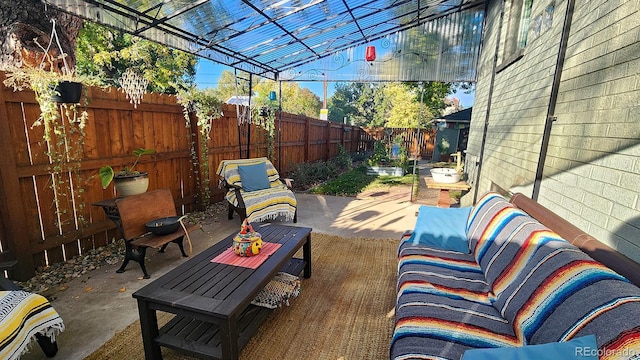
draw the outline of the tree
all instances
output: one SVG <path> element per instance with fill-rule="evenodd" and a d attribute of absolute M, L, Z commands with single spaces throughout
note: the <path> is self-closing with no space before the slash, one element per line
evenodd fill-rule
<path fill-rule="evenodd" d="M 289 113 L 303 115 L 318 118 L 321 105 L 320 98 L 307 88 L 300 88 L 298 84 L 293 82 L 282 82 L 282 110 Z M 258 106 L 263 106 L 269 104 L 275 106 L 277 102 L 273 103 L 269 98 L 269 95 L 272 90 L 279 94 L 278 84 L 274 81 L 263 78 L 257 76 L 253 76 L 252 85 L 252 103 Z M 217 97 L 226 101 L 231 97 L 236 95 L 236 88 L 235 86 L 236 78 L 233 72 L 226 70 L 221 73 L 216 90 Z M 249 95 L 249 73 L 239 72 L 237 77 L 238 85 L 237 94 L 243 96 Z"/>
<path fill-rule="evenodd" d="M 55 19 L 56 31 L 61 43 L 62 50 L 66 55 L 66 62 L 72 67 L 76 64 L 75 57 L 76 39 L 82 23 L 81 19 L 56 10 L 51 7 L 47 7 L 39 0 L 0 1 L 0 70 L 5 70 L 12 67 L 20 67 L 24 64 L 39 66 L 45 49 L 50 40 L 52 28 L 52 20 Z M 51 48 L 49 52 L 52 58 L 61 59 L 57 45 Z"/>
<path fill-rule="evenodd" d="M 78 37 L 77 67 L 80 74 L 92 75 L 103 79 L 105 85 L 120 86 L 118 82 L 124 72 L 129 68 L 134 68 L 148 80 L 147 91 L 171 94 L 175 94 L 178 87 L 189 87 L 195 83 L 195 67 L 197 60 L 195 56 L 157 43 L 146 40 L 94 23 L 86 22 Z"/>
<path fill-rule="evenodd" d="M 224 101 L 228 100 L 233 96 L 237 95 L 242 96 L 249 96 L 249 78 L 250 74 L 239 70 L 237 78 L 233 72 L 225 69 L 221 74 L 218 80 L 218 85 L 215 90 L 218 98 Z M 238 82 L 237 89 L 236 88 L 236 81 Z"/>
<path fill-rule="evenodd" d="M 344 117 L 347 117 L 349 122 L 355 125 L 362 126 L 370 126 L 374 122 L 375 108 L 374 94 L 378 90 L 375 84 L 367 83 L 350 83 L 348 84 L 340 83 L 335 84 L 336 91 L 328 101 L 329 113 L 329 120 L 337 122 L 342 122 Z"/>
<path fill-rule="evenodd" d="M 340 121 L 346 116 L 351 123 L 361 126 L 376 127 L 380 126 L 393 127 L 418 127 L 425 127 L 429 125 L 434 117 L 439 115 L 441 110 L 445 107 L 444 99 L 451 91 L 452 85 L 443 83 L 429 82 L 424 84 L 412 83 L 396 83 L 374 84 L 355 83 L 347 84 L 337 84 L 335 93 L 329 100 L 329 119 L 333 121 Z M 424 108 L 420 107 L 421 91 L 424 92 L 423 100 Z M 419 120 L 419 114 L 423 115 Z"/>

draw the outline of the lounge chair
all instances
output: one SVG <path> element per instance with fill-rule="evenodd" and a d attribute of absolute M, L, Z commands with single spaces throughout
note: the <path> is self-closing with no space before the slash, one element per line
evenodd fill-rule
<path fill-rule="evenodd" d="M 46 298 L 40 295 L 26 292 L 16 284 L 4 276 L 4 271 L 13 267 L 17 261 L 0 263 L 0 359 L 16 359 L 29 350 L 30 343 L 35 339 L 47 357 L 52 357 L 56 355 L 58 349 L 55 337 L 58 333 L 64 330 L 64 325 L 62 320 Z"/>
<path fill-rule="evenodd" d="M 294 194 L 291 190 L 291 179 L 281 179 L 279 173 L 266 157 L 236 160 L 222 160 L 218 167 L 217 173 L 220 177 L 220 187 L 227 189 L 226 198 L 229 204 L 228 218 L 233 220 L 233 211 L 237 212 L 242 222 L 246 217 L 251 222 L 261 222 L 275 219 L 281 217 L 288 221 L 297 222 L 297 202 Z"/>

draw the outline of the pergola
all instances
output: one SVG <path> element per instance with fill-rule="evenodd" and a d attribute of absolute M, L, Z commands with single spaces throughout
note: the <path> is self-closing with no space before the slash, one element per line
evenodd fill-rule
<path fill-rule="evenodd" d="M 253 74 L 278 81 L 441 81 L 446 82 L 475 81 L 477 63 L 480 50 L 486 0 L 284 0 L 280 1 L 250 0 L 233 1 L 223 0 L 44 0 L 47 4 L 90 21 L 99 23 Z M 375 59 L 370 55 L 373 48 Z"/>

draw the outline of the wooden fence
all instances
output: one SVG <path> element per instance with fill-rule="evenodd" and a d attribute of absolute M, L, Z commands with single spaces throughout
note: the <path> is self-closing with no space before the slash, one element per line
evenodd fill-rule
<path fill-rule="evenodd" d="M 102 165 L 111 165 L 117 170 L 134 161 L 131 151 L 137 148 L 155 148 L 157 155 L 142 157 L 136 169 L 149 172 L 149 189 L 169 188 L 184 214 L 206 206 L 199 197 L 205 185 L 209 187 L 212 202 L 223 200 L 223 193 L 218 187 L 217 166 L 221 160 L 267 155 L 267 142 L 264 130 L 253 125 L 238 127 L 235 106 L 224 106 L 224 117 L 215 121 L 207 147 L 208 179 L 202 179 L 203 165 L 198 162 L 199 149 L 199 134 L 193 118 L 188 124 L 183 116 L 181 107 L 173 96 L 146 94 L 136 110 L 118 90 L 87 89 L 89 101 L 86 107 L 89 117 L 83 137 L 71 132 L 66 115 L 62 116 L 69 141 L 66 146 L 80 151 L 80 161 L 72 161 L 54 175 L 48 154 L 48 145 L 43 139 L 43 126 L 32 126 L 41 112 L 31 91 L 14 92 L 0 84 L 0 261 L 19 260 L 12 277 L 22 281 L 31 277 L 37 267 L 64 261 L 87 251 L 104 245 L 121 237 L 113 222 L 107 219 L 102 209 L 90 204 L 116 196 L 112 185 L 103 191 L 97 173 Z M 372 138 L 360 128 L 284 113 L 276 119 L 275 166 L 285 175 L 296 163 L 326 160 L 338 154 L 339 144 L 349 151 L 363 151 Z M 55 191 L 51 185 L 55 179 L 66 185 Z"/>
<path fill-rule="evenodd" d="M 392 143 L 400 137 L 402 146 L 405 148 L 410 157 L 416 157 L 420 159 L 432 159 L 434 151 L 434 144 L 436 136 L 436 129 L 420 129 L 420 130 L 409 128 L 364 128 L 363 130 L 370 135 L 372 139 L 386 143 Z"/>

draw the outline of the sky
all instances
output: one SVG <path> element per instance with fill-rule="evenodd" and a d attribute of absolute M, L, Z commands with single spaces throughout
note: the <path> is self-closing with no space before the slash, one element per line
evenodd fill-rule
<path fill-rule="evenodd" d="M 233 68 L 223 65 L 201 58 L 196 67 L 196 82 L 199 88 L 214 88 L 218 86 L 217 81 L 223 71 L 228 70 L 233 72 Z M 314 93 L 319 96 L 322 101 L 323 97 L 323 82 L 317 81 L 319 82 L 298 82 L 299 86 L 309 88 Z M 466 108 L 473 106 L 474 94 L 466 94 L 459 92 L 449 97 L 454 97 L 459 99 L 462 106 Z M 327 88 L 327 98 L 331 97 L 335 90 L 335 83 L 329 82 Z"/>

